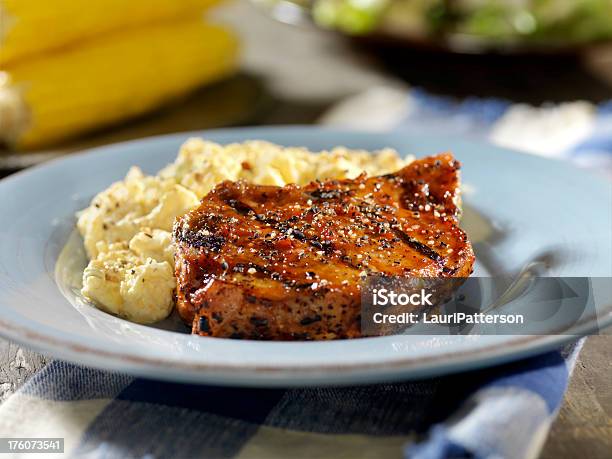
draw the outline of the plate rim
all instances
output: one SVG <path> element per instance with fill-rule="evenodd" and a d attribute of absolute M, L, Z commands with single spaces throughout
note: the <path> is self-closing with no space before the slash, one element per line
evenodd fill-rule
<path fill-rule="evenodd" d="M 176 360 L 155 359 L 144 356 L 130 356 L 111 351 L 105 351 L 59 340 L 24 329 L 30 341 L 23 339 L 21 335 L 9 332 L 10 325 L 0 319 L 0 336 L 49 356 L 101 370 L 125 372 L 135 376 L 152 377 L 165 380 L 204 384 L 209 383 L 246 387 L 297 387 L 335 385 L 360 385 L 374 382 L 390 382 L 400 380 L 410 380 L 455 373 L 460 368 L 463 372 L 502 364 L 541 354 L 578 340 L 595 327 L 585 324 L 585 330 L 573 335 L 521 335 L 521 339 L 501 343 L 485 348 L 472 349 L 460 354 L 448 352 L 431 356 L 410 357 L 385 363 L 353 364 L 330 366 L 291 367 L 285 366 L 281 368 L 257 366 L 224 365 L 199 363 L 183 364 Z M 612 313 L 607 316 L 607 325 L 612 324 Z M 325 373 L 334 370 L 332 375 Z M 93 357 L 93 361 L 86 358 Z"/>

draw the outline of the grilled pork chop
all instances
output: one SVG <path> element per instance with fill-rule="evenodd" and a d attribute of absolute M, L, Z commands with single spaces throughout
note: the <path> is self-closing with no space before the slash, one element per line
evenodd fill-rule
<path fill-rule="evenodd" d="M 370 178 L 363 175 L 351 180 L 317 181 L 303 187 L 292 185 L 281 187 L 255 185 L 244 182 L 223 182 L 206 196 L 198 207 L 176 220 L 173 233 L 176 246 L 177 305 L 181 318 L 192 326 L 193 333 L 207 336 L 254 339 L 297 340 L 351 338 L 360 336 L 360 281 L 370 272 L 412 277 L 467 277 L 472 271 L 474 255 L 465 233 L 457 226 L 459 210 L 457 206 L 460 164 L 448 153 L 415 161 L 396 173 Z"/>

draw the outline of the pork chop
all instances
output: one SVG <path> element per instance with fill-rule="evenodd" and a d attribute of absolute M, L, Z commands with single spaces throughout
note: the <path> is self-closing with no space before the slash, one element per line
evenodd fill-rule
<path fill-rule="evenodd" d="M 313 182 L 305 186 L 289 185 L 282 187 L 252 185 L 242 181 L 221 183 L 202 200 L 201 205 L 176 220 L 173 233 L 176 246 L 177 307 L 182 320 L 191 325 L 193 333 L 205 336 L 252 339 L 307 340 L 360 337 L 361 282 L 370 273 L 408 277 L 466 277 L 472 273 L 474 254 L 466 235 L 458 226 L 459 163 L 449 153 L 417 160 L 397 172 L 383 176 Z"/>

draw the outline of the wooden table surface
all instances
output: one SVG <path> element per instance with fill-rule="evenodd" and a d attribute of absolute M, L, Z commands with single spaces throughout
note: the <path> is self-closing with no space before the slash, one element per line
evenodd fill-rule
<path fill-rule="evenodd" d="M 121 127 L 103 132 L 50 150 L 22 155 L 0 155 L 0 173 L 6 174 L 27 164 L 83 147 L 171 131 L 209 128 L 221 125 L 311 123 L 337 100 L 376 85 L 407 87 L 409 83 L 440 93 L 462 97 L 468 95 L 501 97 L 534 103 L 582 99 L 597 101 L 612 98 L 612 49 L 597 49 L 582 56 L 547 59 L 528 57 L 509 59 L 497 57 L 431 55 L 409 51 L 358 51 L 336 36 L 318 33 L 313 30 L 280 25 L 253 10 L 247 3 L 229 5 L 218 14 L 221 19 L 241 26 L 245 45 L 243 68 L 245 73 L 214 88 L 209 88 L 167 110 Z M 612 335 L 608 333 L 588 338 L 580 356 L 563 405 L 548 438 L 541 457 L 547 459 L 564 457 L 611 458 L 612 452 Z M 46 358 L 0 339 L 0 403 L 46 363 Z"/>

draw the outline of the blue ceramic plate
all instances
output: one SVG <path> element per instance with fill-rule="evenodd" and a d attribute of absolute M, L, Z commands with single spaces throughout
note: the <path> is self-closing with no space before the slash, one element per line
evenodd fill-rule
<path fill-rule="evenodd" d="M 159 137 L 112 145 L 57 160 L 12 176 L 0 182 L 0 332 L 4 337 L 52 356 L 93 367 L 170 380 L 232 385 L 281 386 L 325 384 L 354 384 L 431 376 L 501 363 L 542 352 L 611 322 L 612 298 L 598 298 L 599 321 L 584 321 L 565 334 L 544 336 L 393 336 L 329 342 L 259 342 L 196 337 L 174 331 L 172 320 L 154 328 L 130 323 L 95 309 L 80 298 L 72 281 L 86 263 L 79 238 L 74 236 L 75 212 L 88 204 L 90 199 L 112 182 L 123 178 L 129 167 L 135 164 L 152 174 L 174 159 L 180 145 L 188 136 L 203 136 L 220 144 L 259 138 L 283 145 L 301 145 L 317 151 L 338 145 L 371 150 L 389 146 L 405 154 L 422 156 L 451 149 L 463 164 L 464 212 L 463 222 L 477 253 L 476 274 L 517 271 L 534 260 L 547 260 L 547 276 L 612 276 L 612 189 L 610 184 L 562 162 L 543 159 L 455 137 L 422 137 L 399 133 L 370 133 L 330 130 L 314 127 L 290 127 L 217 130 Z M 56 267 L 59 255 L 69 242 L 73 257 Z"/>

